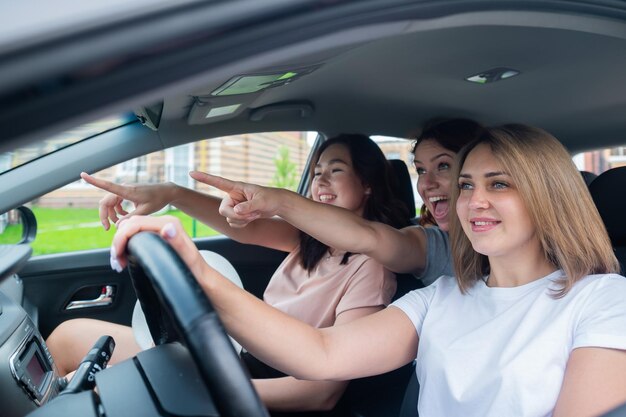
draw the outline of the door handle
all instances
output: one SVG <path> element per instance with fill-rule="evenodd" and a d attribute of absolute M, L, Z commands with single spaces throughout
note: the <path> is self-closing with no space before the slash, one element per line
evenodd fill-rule
<path fill-rule="evenodd" d="M 114 286 L 110 285 L 106 285 L 102 287 L 101 294 L 97 297 L 93 299 L 89 300 L 74 300 L 69 302 L 65 309 L 66 310 L 71 310 L 87 308 L 99 307 L 108 306 L 113 303 L 114 291 Z"/>

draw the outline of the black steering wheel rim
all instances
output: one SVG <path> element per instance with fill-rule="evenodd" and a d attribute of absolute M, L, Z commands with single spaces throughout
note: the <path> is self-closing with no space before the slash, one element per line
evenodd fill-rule
<path fill-rule="evenodd" d="M 129 272 L 155 342 L 160 345 L 178 339 L 186 345 L 207 387 L 212 394 L 217 409 L 222 416 L 268 417 L 267 411 L 254 389 L 247 372 L 243 366 L 215 310 L 189 269 L 176 252 L 162 239 L 155 233 L 141 232 L 131 238 L 128 245 Z"/>

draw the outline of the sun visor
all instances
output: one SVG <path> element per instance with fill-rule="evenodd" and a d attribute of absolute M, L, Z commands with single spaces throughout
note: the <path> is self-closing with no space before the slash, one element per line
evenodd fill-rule
<path fill-rule="evenodd" d="M 251 74 L 238 75 L 233 77 L 206 95 L 196 97 L 188 117 L 188 124 L 195 125 L 210 123 L 236 117 L 246 109 L 260 96 L 269 89 L 281 88 L 310 74 L 322 65 L 315 65 L 306 67 L 294 68 L 277 71 L 268 71 Z M 306 110 L 307 115 L 311 112 Z"/>
<path fill-rule="evenodd" d="M 274 88 L 289 84 L 315 71 L 320 65 L 306 67 L 289 69 L 290 70 L 266 72 L 254 74 L 240 75 L 233 77 L 223 84 L 211 92 L 211 96 L 220 97 L 256 93 L 270 88 Z"/>
<path fill-rule="evenodd" d="M 248 108 L 248 106 L 262 94 L 262 91 L 256 93 L 250 94 L 227 97 L 199 96 L 196 97 L 188 115 L 188 125 L 198 125 L 210 123 L 235 117 Z"/>

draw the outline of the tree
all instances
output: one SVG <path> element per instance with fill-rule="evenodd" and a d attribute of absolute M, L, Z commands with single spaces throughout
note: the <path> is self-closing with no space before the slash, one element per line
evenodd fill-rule
<path fill-rule="evenodd" d="M 295 190 L 298 184 L 296 176 L 297 174 L 296 169 L 296 164 L 291 161 L 289 149 L 285 146 L 280 146 L 278 150 L 276 158 L 273 160 L 276 168 L 273 179 L 270 184 L 271 186 Z"/>

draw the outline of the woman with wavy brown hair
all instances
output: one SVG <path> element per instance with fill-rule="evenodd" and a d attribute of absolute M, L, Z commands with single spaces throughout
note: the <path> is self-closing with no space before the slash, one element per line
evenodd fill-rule
<path fill-rule="evenodd" d="M 614 255 L 602 221 L 585 184 L 568 154 L 559 142 L 543 130 L 521 125 L 509 125 L 496 129 L 491 129 L 490 134 L 467 146 L 459 155 L 459 166 L 463 165 L 469 153 L 477 146 L 488 146 L 493 157 L 501 167 L 507 167 L 506 172 L 515 184 L 521 199 L 525 202 L 532 224 L 537 225 L 535 231 L 542 253 L 550 264 L 564 272 L 558 281 L 561 285 L 554 295 L 564 296 L 576 282 L 586 275 L 619 271 L 619 264 Z M 461 289 L 465 290 L 471 287 L 474 281 L 490 276 L 491 264 L 487 256 L 475 250 L 471 240 L 472 234 L 465 230 L 459 217 L 453 217 L 450 228 L 452 249 L 455 254 L 454 262 Z M 464 190 L 471 187 L 461 174 L 459 181 L 460 192 L 454 194 L 453 204 L 461 204 L 464 200 Z M 546 168 L 550 168 L 550 174 L 546 174 Z"/>

